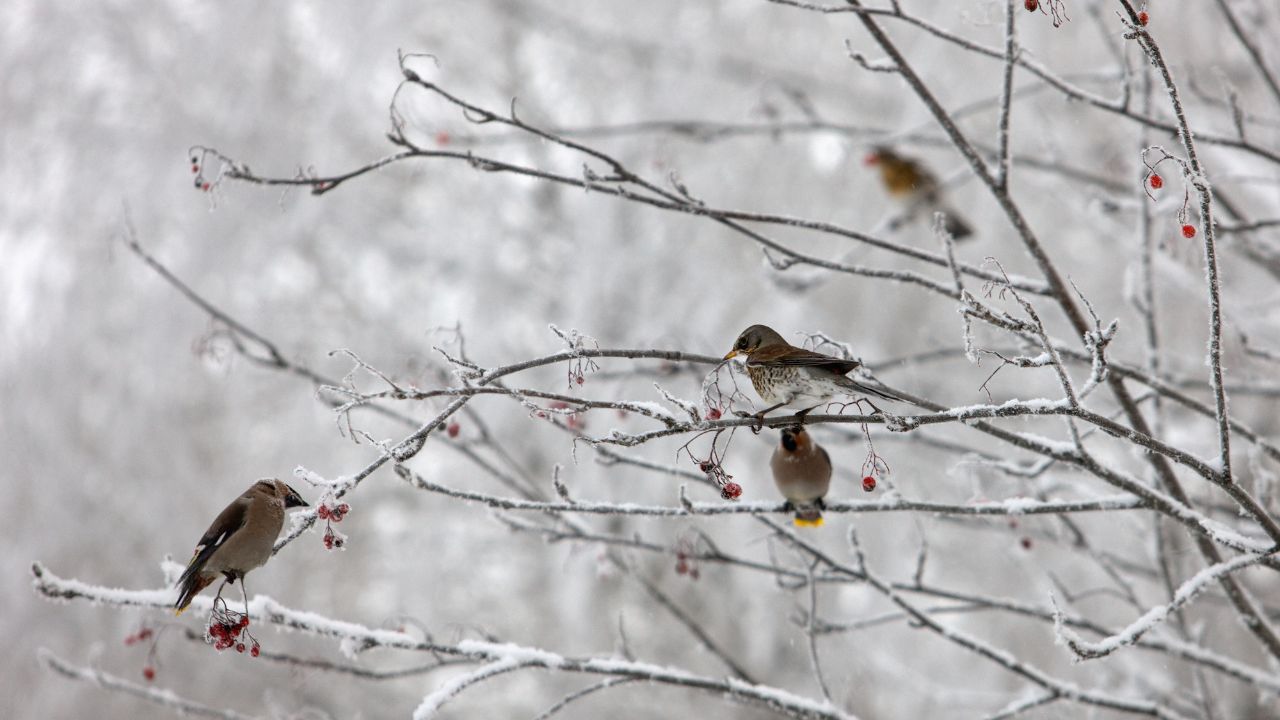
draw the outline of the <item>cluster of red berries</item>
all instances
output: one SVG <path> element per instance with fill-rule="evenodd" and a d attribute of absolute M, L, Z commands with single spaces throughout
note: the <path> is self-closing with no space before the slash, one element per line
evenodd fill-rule
<path fill-rule="evenodd" d="M 194 156 L 191 159 L 191 170 L 195 176 L 194 184 L 197 189 L 207 192 L 211 190 L 212 186 L 200 173 L 200 169 L 199 159 Z"/>
<path fill-rule="evenodd" d="M 345 544 L 345 536 L 335 531 L 331 527 L 327 527 L 323 539 L 323 543 L 326 549 L 342 548 Z"/>
<path fill-rule="evenodd" d="M 207 630 L 209 637 L 213 639 L 215 649 L 221 651 L 234 647 L 238 653 L 244 653 L 247 648 L 251 656 L 258 657 L 260 653 L 260 643 L 247 632 L 250 621 L 248 616 L 242 614 L 233 622 L 229 614 L 221 617 L 215 616 Z M 246 646 L 246 639 L 250 642 Z"/>
<path fill-rule="evenodd" d="M 341 522 L 345 516 L 350 510 L 350 505 L 346 503 L 336 504 L 337 505 L 321 504 L 317 509 L 317 514 L 319 518 L 334 522 Z"/>
<path fill-rule="evenodd" d="M 871 475 L 867 475 L 863 477 L 861 482 L 862 488 L 865 492 L 873 492 L 876 488 L 877 483 L 875 477 Z"/>
<path fill-rule="evenodd" d="M 145 641 L 149 639 L 154 635 L 154 631 L 150 628 L 144 627 L 137 632 L 126 637 L 124 640 L 125 646 L 131 646 L 137 643 Z"/>
<path fill-rule="evenodd" d="M 696 561 L 692 562 L 688 553 L 682 549 L 678 549 L 676 555 L 677 559 L 675 567 L 676 573 L 680 575 L 686 575 L 693 580 L 698 580 L 700 576 L 700 571 L 696 564 Z"/>
<path fill-rule="evenodd" d="M 1151 189 L 1158 190 L 1162 188 L 1164 184 L 1164 179 L 1158 173 L 1152 172 L 1148 177 L 1147 182 Z M 1197 228 L 1191 224 L 1183 223 L 1180 229 L 1184 238 L 1191 239 L 1195 237 L 1197 233 Z M 1146 26 L 1146 21 L 1147 13 L 1144 11 L 1139 13 L 1139 23 Z"/>
<path fill-rule="evenodd" d="M 346 537 L 333 529 L 332 523 L 340 523 L 351 509 L 348 503 L 336 503 L 331 499 L 326 499 L 320 503 L 317 509 L 317 516 L 326 521 L 326 529 L 323 538 L 323 543 L 326 549 L 342 548 L 345 544 Z"/>

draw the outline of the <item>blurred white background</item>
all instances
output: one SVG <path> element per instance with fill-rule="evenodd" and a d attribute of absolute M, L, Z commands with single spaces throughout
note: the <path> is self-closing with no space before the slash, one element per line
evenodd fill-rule
<path fill-rule="evenodd" d="M 187 147 L 208 144 L 267 175 L 344 171 L 388 153 L 388 102 L 399 80 L 396 50 L 434 53 L 443 87 L 500 111 L 516 96 L 524 120 L 570 129 L 658 119 L 745 123 L 806 119 L 792 95 L 799 92 L 822 119 L 861 130 L 700 140 L 672 133 L 637 133 L 588 140 L 658 182 L 670 171 L 712 206 L 794 215 L 870 232 L 894 211 L 862 154 L 885 134 L 937 170 L 978 234 L 958 251 L 970 263 L 995 255 L 1011 273 L 1035 274 L 1010 226 L 898 77 L 859 69 L 843 45 L 881 57 L 853 16 L 824 16 L 756 1 L 317 3 L 51 3 L 9 0 L 0 14 L 0 394 L 0 463 L 5 550 L 0 554 L 1 716 L 133 718 L 162 712 L 138 700 L 53 676 L 36 663 L 37 647 L 138 680 L 146 653 L 122 638 L 162 615 L 43 601 L 30 590 L 30 562 L 91 583 L 130 588 L 160 587 L 163 556 L 184 560 L 213 514 L 258 476 L 288 477 L 299 464 L 331 478 L 359 470 L 376 452 L 339 436 L 333 415 L 304 381 L 250 365 L 211 335 L 211 322 L 120 244 L 127 212 L 143 245 L 205 297 L 278 344 L 290 359 L 339 378 L 350 364 L 327 353 L 345 347 L 399 380 L 435 387 L 444 328 L 460 322 L 471 358 L 490 367 L 559 350 L 546 325 L 580 329 L 607 347 L 656 347 L 722 355 L 743 326 L 764 321 L 786 334 L 821 330 L 850 343 L 868 364 L 960 344 L 955 307 L 915 287 L 845 275 L 770 270 L 755 245 L 712 222 L 446 161 L 402 163 L 318 197 L 228 182 L 206 194 L 192 189 Z M 384 468 L 350 498 L 349 550 L 330 554 L 309 534 L 251 576 L 249 588 L 292 606 L 374 626 L 411 616 L 442 640 L 484 633 L 566 654 L 610 654 L 621 622 L 640 658 L 717 676 L 724 669 L 632 581 L 605 567 L 598 547 L 550 544 L 508 530 L 485 509 L 414 491 Z M 1012 192 L 1053 257 L 1107 319 L 1122 319 L 1114 355 L 1141 364 L 1141 328 L 1124 292 L 1134 281 L 1142 170 L 1138 125 L 1042 89 L 1017 98 L 1013 112 L 1015 157 L 1065 165 L 1114 182 L 1121 191 L 1017 165 Z M 930 578 L 945 586 L 1046 604 L 1053 571 L 1080 590 L 1106 584 L 1054 519 L 951 521 L 890 515 L 834 517 L 817 538 L 843 554 L 843 528 L 856 519 L 870 562 L 891 577 L 909 578 L 922 530 L 932 546 Z M 830 640 L 823 650 L 838 704 L 868 717 L 981 717 L 1026 692 L 1012 675 L 899 621 Z M 219 654 L 171 634 L 160 644 L 157 686 L 251 714 L 403 718 L 443 675 L 371 683 Z M 669 559 L 638 556 L 635 561 L 759 679 L 816 698 L 803 632 L 788 619 L 803 600 L 765 577 L 705 566 L 697 583 L 672 573 Z M 1211 3 L 1152 3 L 1154 30 L 1187 93 L 1197 128 L 1232 134 L 1220 87 L 1229 82 L 1251 112 L 1275 118 L 1277 107 Z M 483 398 L 474 403 L 530 476 L 549 483 L 553 463 L 581 498 L 674 504 L 678 479 L 600 464 L 509 401 Z M 1062 677 L 1121 694 L 1161 696 L 1191 677 L 1164 657 L 1137 653 L 1074 666 L 1045 623 L 979 615 L 946 619 Z M 1203 383 L 1205 327 L 1200 247 L 1175 235 L 1180 185 L 1156 203 L 1158 297 L 1169 374 Z M 1071 22 L 1056 30 L 1041 13 L 1018 17 L 1021 42 L 1037 61 L 1108 99 L 1118 94 L 1116 51 L 1141 68 L 1110 3 L 1069 2 Z M 976 140 L 992 145 L 1001 65 L 890 22 L 891 33 L 949 109 L 987 101 L 960 123 Z M 948 502 L 1029 494 L 1030 487 L 873 429 L 905 495 Z M 1236 334 L 1275 346 L 1276 281 L 1226 239 L 1224 254 L 1232 380 L 1265 383 L 1275 368 L 1242 356 Z M 635 685 L 602 693 L 567 713 L 571 717 L 766 717 L 768 713 L 690 692 Z M 574 174 L 582 160 L 530 140 L 505 140 L 418 96 L 402 106 L 420 137 L 484 138 L 484 152 Z M 456 700 L 445 717 L 532 717 L 582 680 L 528 671 Z M 995 365 L 972 366 L 958 353 L 934 362 L 876 367 L 884 381 L 953 405 L 986 401 L 979 387 Z M 1202 145 L 1212 183 L 1258 219 L 1277 216 L 1277 165 Z M 770 543 L 750 517 L 696 521 L 591 519 L 598 528 L 670 543 L 697 526 L 745 555 L 766 556 Z M 1002 2 L 903 3 L 932 22 L 992 47 L 1002 44 Z M 1098 547 L 1151 564 L 1150 517 L 1137 513 L 1076 518 Z M 775 435 L 739 435 L 729 465 L 750 499 L 774 499 L 766 462 Z M 827 236 L 775 228 L 769 233 L 807 253 L 878 267 L 903 267 L 898 257 Z M 500 491 L 438 438 L 411 465 L 451 486 Z M 1205 612 L 1206 643 L 1256 665 L 1261 660 L 1229 614 Z M 837 463 L 833 497 L 857 495 L 862 446 L 820 430 Z M 997 399 L 1056 393 L 1051 372 L 1004 370 L 990 386 Z M 826 597 L 828 615 L 848 622 L 886 609 L 871 591 L 848 586 Z M 263 648 L 342 661 L 332 643 L 261 629 Z M 657 401 L 650 377 L 617 382 L 587 378 L 587 395 Z M 1168 424 L 1166 440 L 1209 456 L 1216 445 L 1209 423 Z M 1216 700 L 1229 717 L 1258 710 L 1254 691 L 1216 676 Z M 1234 2 L 1260 40 L 1277 36 L 1280 14 L 1267 2 Z M 1231 407 L 1261 432 L 1275 431 L 1274 402 L 1242 394 Z M 1083 608 L 1114 627 L 1130 621 L 1134 610 L 1100 600 Z M 1038 486 L 1082 482 L 1081 494 L 1112 492 L 1093 479 L 1063 470 Z M 650 426 L 610 414 L 586 417 L 590 431 Z M 563 367 L 528 374 L 520 383 L 563 390 Z M 926 225 L 915 223 L 892 238 L 936 250 Z M 648 445 L 639 454 L 670 464 L 683 439 Z M 403 428 L 363 415 L 361 425 L 375 437 L 402 438 Z M 697 398 L 698 376 L 690 373 L 662 383 L 686 398 Z M 1275 149 L 1278 124 L 1251 124 L 1250 141 Z M 372 667 L 408 667 L 416 658 L 374 653 L 360 661 Z M 1008 427 L 1061 435 L 1060 421 L 1013 421 Z M 1008 452 L 958 427 L 934 434 Z M 1174 533 L 1188 573 L 1200 566 L 1185 534 Z M 1082 708 L 1059 703 L 1032 717 L 1076 717 Z M 1113 461 L 1142 469 L 1132 452 L 1115 445 Z M 438 403 L 401 408 L 425 419 Z M 476 438 L 464 421 L 457 443 Z M 1162 601 L 1153 581 L 1143 599 Z"/>

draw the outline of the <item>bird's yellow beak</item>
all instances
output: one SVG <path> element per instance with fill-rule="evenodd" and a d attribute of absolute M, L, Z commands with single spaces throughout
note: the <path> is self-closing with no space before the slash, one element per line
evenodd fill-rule
<path fill-rule="evenodd" d="M 739 352 L 736 350 L 732 350 L 724 356 L 723 360 L 727 361 L 739 355 Z"/>

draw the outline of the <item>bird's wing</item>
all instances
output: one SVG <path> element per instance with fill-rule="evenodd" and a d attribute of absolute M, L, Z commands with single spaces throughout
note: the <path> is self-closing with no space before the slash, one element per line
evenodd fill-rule
<path fill-rule="evenodd" d="M 244 525 L 248 515 L 247 511 L 251 501 L 249 497 L 241 496 L 231 503 L 218 515 L 200 539 L 194 551 L 193 556 L 180 581 L 181 584 L 194 574 L 199 573 L 215 550 L 223 544 L 235 532 Z"/>
<path fill-rule="evenodd" d="M 747 365 L 774 365 L 820 367 L 842 375 L 847 373 L 860 366 L 859 362 L 855 360 L 846 360 L 792 346 L 773 346 L 759 349 L 752 353 L 747 360 Z"/>

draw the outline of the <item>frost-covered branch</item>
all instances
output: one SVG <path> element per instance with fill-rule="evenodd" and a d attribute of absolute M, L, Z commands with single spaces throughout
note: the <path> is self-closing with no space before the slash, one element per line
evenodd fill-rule
<path fill-rule="evenodd" d="M 1208 584 L 1227 574 L 1259 564 L 1268 556 L 1261 555 L 1240 555 L 1233 559 L 1204 569 L 1178 587 L 1171 603 L 1152 608 L 1121 631 L 1096 642 L 1087 641 L 1058 622 L 1054 630 L 1059 637 L 1079 659 L 1093 659 L 1106 656 L 1127 645 L 1131 645 L 1160 623 L 1179 611 L 1206 588 Z"/>
<path fill-rule="evenodd" d="M 38 660 L 51 670 L 67 678 L 94 684 L 107 690 L 119 692 L 137 697 L 175 713 L 186 716 L 217 718 L 225 720 L 254 720 L 256 716 L 247 715 L 227 709 L 214 708 L 182 697 L 170 690 L 141 685 L 95 668 L 77 666 L 64 660 L 46 648 L 41 648 L 37 654 Z"/>
<path fill-rule="evenodd" d="M 793 717 L 845 719 L 853 717 L 825 702 L 818 702 L 780 689 L 733 679 L 712 678 L 677 669 L 644 662 L 598 657 L 576 658 L 515 644 L 470 640 L 449 644 L 417 639 L 402 631 L 374 629 L 360 624 L 328 618 L 316 613 L 290 609 L 263 595 L 255 595 L 248 603 L 249 616 L 259 625 L 267 624 L 338 641 L 344 652 L 353 655 L 376 647 L 447 655 L 487 663 L 481 671 L 447 681 L 423 700 L 414 716 L 427 717 L 444 702 L 475 682 L 515 669 L 532 667 L 637 680 L 712 692 L 735 701 L 764 706 Z M 107 605 L 149 607 L 169 611 L 173 600 L 171 591 L 132 591 L 97 587 L 58 577 L 38 564 L 33 567 L 39 590 L 48 597 L 67 599 L 84 599 Z M 211 600 L 197 597 L 201 609 L 212 606 Z"/>

